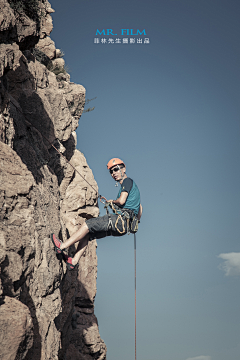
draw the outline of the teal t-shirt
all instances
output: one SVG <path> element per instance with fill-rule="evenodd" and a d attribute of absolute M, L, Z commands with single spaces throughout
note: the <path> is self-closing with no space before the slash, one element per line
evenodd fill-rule
<path fill-rule="evenodd" d="M 130 209 L 130 210 L 134 211 L 135 215 L 138 215 L 140 204 L 140 193 L 138 188 L 136 184 L 132 179 L 127 177 L 128 178 L 124 179 L 118 194 L 117 198 L 121 197 L 120 196 L 123 191 L 128 193 L 128 196 L 126 201 L 122 208 Z"/>

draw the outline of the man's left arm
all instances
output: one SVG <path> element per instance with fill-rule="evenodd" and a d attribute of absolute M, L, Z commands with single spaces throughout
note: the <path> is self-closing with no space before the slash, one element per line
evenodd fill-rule
<path fill-rule="evenodd" d="M 124 205 L 126 201 L 128 196 L 128 192 L 124 191 L 123 191 L 118 199 L 114 200 L 107 200 L 107 202 L 111 202 L 117 205 L 122 206 Z"/>
<path fill-rule="evenodd" d="M 108 200 L 119 206 L 124 206 L 124 205 L 126 202 L 128 196 L 132 188 L 133 184 L 133 180 L 129 178 L 126 177 L 123 182 L 122 185 L 122 190 L 120 196 L 115 200 Z"/>
<path fill-rule="evenodd" d="M 124 191 L 122 191 L 119 198 L 115 200 L 112 201 L 114 204 L 122 206 L 125 204 L 128 196 L 128 192 Z"/>

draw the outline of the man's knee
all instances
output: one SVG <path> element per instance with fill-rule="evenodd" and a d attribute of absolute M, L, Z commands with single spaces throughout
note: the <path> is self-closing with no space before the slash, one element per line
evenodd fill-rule
<path fill-rule="evenodd" d="M 87 232 L 89 232 L 89 228 L 86 222 L 84 222 L 82 226 Z"/>

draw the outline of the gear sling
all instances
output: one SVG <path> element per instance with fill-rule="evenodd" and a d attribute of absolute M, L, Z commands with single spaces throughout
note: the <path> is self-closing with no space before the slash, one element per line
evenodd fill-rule
<path fill-rule="evenodd" d="M 124 223 L 124 220 L 126 220 L 127 226 L 127 233 L 136 233 L 138 230 L 138 225 L 139 221 L 137 217 L 133 211 L 129 209 L 127 209 L 121 208 L 112 202 L 113 201 L 109 202 L 105 201 L 104 209 L 105 208 L 106 209 L 106 213 L 109 217 L 109 224 L 111 227 L 112 221 L 109 212 L 109 206 L 115 214 L 118 215 L 115 225 L 116 230 L 121 234 L 125 233 L 126 231 Z M 118 227 L 118 225 L 119 219 L 122 223 L 122 232 Z"/>

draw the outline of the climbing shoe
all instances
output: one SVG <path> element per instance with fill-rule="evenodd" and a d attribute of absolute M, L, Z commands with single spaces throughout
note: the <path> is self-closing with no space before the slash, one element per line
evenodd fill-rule
<path fill-rule="evenodd" d="M 75 265 L 72 264 L 72 258 L 65 254 L 63 254 L 63 257 L 66 263 L 67 267 L 68 270 L 72 270 L 76 268 L 78 265 L 78 263 Z"/>
<path fill-rule="evenodd" d="M 51 234 L 51 239 L 54 245 L 54 247 L 56 254 L 62 254 L 63 252 L 64 251 L 60 249 L 60 247 L 62 243 L 62 241 L 57 239 L 55 235 L 56 234 Z"/>

